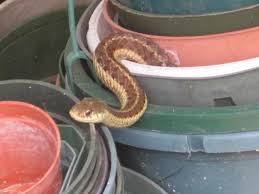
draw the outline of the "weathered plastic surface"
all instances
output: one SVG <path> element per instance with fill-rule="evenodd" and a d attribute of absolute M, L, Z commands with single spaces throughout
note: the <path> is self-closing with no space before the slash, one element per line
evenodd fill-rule
<path fill-rule="evenodd" d="M 252 4 L 252 5 L 223 12 L 217 12 L 202 14 L 191 14 L 175 15 L 153 14 L 135 10 L 123 5 L 116 0 L 110 0 L 110 1 L 115 9 L 120 26 L 121 25 L 133 31 L 140 32 L 147 34 L 159 35 L 164 36 L 193 36 L 211 34 L 215 34 L 239 30 L 254 27 L 258 25 L 258 21 L 257 20 L 258 16 L 259 2 Z"/>
<path fill-rule="evenodd" d="M 124 167 L 122 170 L 123 170 L 124 177 L 125 181 L 125 192 L 128 194 L 145 194 L 143 193 L 150 194 L 167 194 L 165 191 L 156 184 L 147 178 L 140 174 Z"/>
<path fill-rule="evenodd" d="M 69 177 L 71 173 L 71 171 L 75 163 L 77 156 L 74 150 L 70 145 L 69 143 L 68 143 L 64 140 L 62 140 L 61 153 L 61 163 L 63 178 L 62 186 L 60 190 L 60 192 L 63 192 L 67 184 L 66 184 Z M 62 129 L 59 125 L 60 131 L 62 131 Z"/>
<path fill-rule="evenodd" d="M 230 15 L 222 15 L 218 16 L 213 14 L 209 17 L 203 16 L 204 22 L 198 20 L 199 17 L 181 18 L 176 17 L 174 18 L 144 17 L 145 16 L 131 13 L 119 12 L 122 16 L 127 15 L 123 18 L 133 26 L 139 24 L 139 26 L 146 30 L 154 28 L 165 31 L 172 27 L 172 30 L 179 30 L 183 32 L 176 35 L 165 35 L 149 33 L 146 31 L 129 28 L 125 28 L 116 22 L 116 13 L 110 5 L 112 1 L 104 0 L 101 9 L 98 10 L 99 14 L 102 13 L 103 23 L 95 22 L 91 23 L 92 26 L 99 25 L 100 31 L 109 32 L 119 32 L 136 33 L 150 39 L 159 44 L 162 48 L 167 49 L 177 54 L 180 62 L 180 66 L 185 67 L 204 66 L 220 64 L 253 58 L 258 56 L 257 46 L 257 42 L 259 42 L 258 34 L 259 34 L 258 20 L 253 21 L 251 18 L 258 18 L 259 3 L 254 9 L 244 9 L 242 13 L 233 12 L 234 16 Z M 201 33 L 194 34 L 193 30 L 201 30 Z M 189 36 L 185 35 L 186 32 L 190 32 Z M 248 13 L 246 12 L 253 10 L 253 13 Z M 229 29 L 221 29 L 222 26 Z M 246 26 L 246 23 L 250 25 L 252 26 Z M 191 21 L 196 19 L 199 21 L 193 21 Z M 130 14 L 134 16 L 129 17 Z"/>
<path fill-rule="evenodd" d="M 69 189 L 72 190 L 79 185 L 81 180 L 86 174 L 91 167 L 92 161 L 95 157 L 96 138 L 96 134 L 94 128 L 89 128 L 89 126 L 85 124 L 79 123 L 71 119 L 68 113 L 70 109 L 78 99 L 70 94 L 70 93 L 62 89 L 46 83 L 38 81 L 24 80 L 11 80 L 9 81 L 1 81 L 0 84 L 1 91 L 5 91 L 0 93 L 0 100 L 17 100 L 31 103 L 40 107 L 46 111 L 54 118 L 64 123 L 72 125 L 77 126 L 81 134 L 86 139 L 84 140 L 88 142 L 86 148 L 85 146 L 84 151 L 80 151 L 81 156 L 74 168 L 72 174 L 72 178 L 70 182 Z"/>
<path fill-rule="evenodd" d="M 43 0 L 45 1 L 37 0 L 5 0 L 5 2 L 1 4 L 0 5 L 0 22 L 1 26 L 0 31 L 0 39 L 1 39 L 6 36 L 11 32 L 22 26 L 23 24 L 27 23 L 33 19 L 37 18 L 44 15 L 62 10 L 66 10 L 67 4 L 67 0 Z M 77 0 L 76 5 L 79 6 L 83 6 L 87 5 L 92 1 L 90 0 Z M 66 30 L 65 28 L 62 30 Z"/>
<path fill-rule="evenodd" d="M 122 167 L 121 166 L 119 161 L 118 164 L 117 169 L 116 184 L 116 194 L 125 194 L 125 179 Z"/>
<path fill-rule="evenodd" d="M 171 194 L 178 193 L 198 194 L 203 193 L 220 193 L 224 194 L 235 193 L 239 194 L 248 193 L 252 193 L 250 188 L 254 188 L 253 194 L 258 193 L 259 189 L 256 182 L 259 178 L 256 170 L 259 164 L 258 153 L 254 150 L 258 149 L 258 134 L 257 130 L 259 125 L 258 119 L 258 104 L 245 105 L 232 107 L 191 108 L 158 106 L 150 104 L 148 109 L 143 118 L 136 125 L 129 129 L 113 130 L 115 138 L 118 144 L 120 158 L 124 165 L 144 174 L 159 184 Z M 80 59 L 87 59 L 85 55 L 77 50 L 77 46 L 75 42 L 75 34 L 72 33 L 73 48 L 76 53 L 72 53 L 67 63 L 66 67 L 73 66 L 69 75 L 74 79 L 69 83 L 73 85 L 72 91 L 77 95 L 82 96 L 90 96 L 101 99 L 112 105 L 119 105 L 113 95 L 102 89 L 94 80 L 94 78 L 86 74 L 82 66 L 78 61 Z M 87 63 L 90 67 L 89 57 Z M 183 134 L 178 136 L 174 134 Z"/>
<path fill-rule="evenodd" d="M 184 153 L 201 152 L 208 153 L 222 153 L 245 152 L 259 149 L 259 130 L 252 132 L 245 132 L 224 134 L 190 135 L 179 134 L 169 133 L 165 133 L 157 131 L 144 131 L 140 129 L 135 128 L 133 129 L 124 129 L 112 130 L 112 132 L 116 142 L 123 144 L 128 145 L 139 148 L 155 151 L 169 152 Z"/>
<path fill-rule="evenodd" d="M 137 127 L 138 129 L 146 131 L 154 130 L 157 131 L 184 134 L 202 134 L 225 133 L 243 131 L 252 131 L 258 129 L 259 123 L 258 117 L 259 111 L 259 107 L 257 103 L 253 104 L 245 105 L 245 99 L 252 100 L 251 98 L 256 97 L 252 95 L 256 91 L 250 89 L 251 95 L 245 96 L 245 91 L 243 94 L 243 103 L 239 106 L 217 107 L 212 107 L 194 108 L 175 106 L 161 106 L 150 104 L 144 116 L 133 128 Z M 118 102 L 114 96 L 93 81 L 93 79 L 85 73 L 81 63 L 78 60 L 73 63 L 73 69 L 75 89 L 75 94 L 80 97 L 85 96 L 91 96 L 105 101 L 109 104 L 116 106 L 118 106 Z M 197 82 L 197 87 L 201 88 L 208 84 L 210 84 L 205 81 L 199 86 Z M 235 80 L 239 80 L 240 77 L 234 75 Z M 244 75 L 243 81 L 248 81 Z M 186 81 L 186 85 L 192 81 Z M 67 53 L 70 49 L 67 47 Z M 253 71 L 247 73 L 253 74 Z M 231 84 L 235 84 L 235 82 L 230 82 Z M 226 99 L 227 102 L 232 99 Z M 238 93 L 234 96 L 238 97 Z M 253 102 L 257 102 L 255 98 Z M 92 65 L 90 62 L 88 65 Z M 223 83 L 220 80 L 219 83 Z M 222 97 L 226 96 L 222 94 Z M 235 98 L 233 98 L 235 103 Z M 67 46 L 69 46 L 68 42 Z"/>
<path fill-rule="evenodd" d="M 55 79 L 54 75 L 57 74 L 58 70 L 57 64 L 59 56 L 63 49 L 66 41 L 69 36 L 68 24 L 66 12 L 65 10 L 56 12 L 50 13 L 38 18 L 31 19 L 28 23 L 22 25 L 17 23 L 17 29 L 9 33 L 6 37 L 2 37 L 0 43 L 0 59 L 2 62 L 0 74 L 0 80 L 11 79 L 34 79 L 38 80 L 41 79 L 55 83 Z M 77 10 L 78 15 L 82 13 L 83 7 Z M 62 35 L 56 36 L 57 32 Z"/>
<path fill-rule="evenodd" d="M 215 106 L 218 101 L 222 100 L 229 101 L 233 100 L 238 105 L 257 102 L 258 98 L 258 94 L 256 93 L 258 85 L 258 79 L 256 79 L 259 66 L 253 66 L 253 64 L 258 64 L 257 58 L 231 63 L 226 63 L 203 67 L 162 67 L 149 66 L 132 63 L 122 63 L 128 68 L 132 74 L 136 76 L 145 90 L 151 104 L 161 105 L 184 106 Z M 87 33 L 87 44 L 79 44 L 83 51 L 89 55 L 88 47 L 92 54 L 100 41 L 110 33 L 105 27 L 102 15 L 102 6 L 100 3 L 92 15 L 90 22 L 89 29 L 82 26 L 78 25 L 77 30 L 80 31 L 81 35 Z M 224 44 L 228 44 L 227 49 L 231 51 L 229 45 L 234 46 L 228 41 L 222 41 L 222 49 Z M 192 45 L 192 49 L 197 50 L 192 41 L 192 44 L 187 44 L 187 45 Z M 255 40 L 249 36 L 251 41 L 255 44 Z M 182 43 L 184 49 L 187 49 L 186 44 Z M 197 56 L 194 52 L 190 52 L 193 56 Z M 239 50 L 238 55 L 243 52 L 236 48 L 234 49 Z M 85 21 L 86 19 L 82 16 L 81 20 Z M 255 49 L 251 49 L 257 52 L 257 57 L 259 54 Z M 186 39 L 186 41 L 191 41 L 191 39 Z M 207 54 L 202 52 L 203 56 Z M 248 39 L 244 39 L 249 43 Z"/>
<path fill-rule="evenodd" d="M 87 143 L 87 146 L 83 152 L 79 145 L 78 150 L 80 150 L 78 159 L 71 173 L 72 179 L 68 184 L 66 191 L 62 193 L 68 193 L 80 191 L 84 191 L 81 189 L 86 189 L 88 181 L 90 180 L 92 173 L 90 172 L 94 172 L 97 159 L 100 155 L 99 154 L 103 155 L 103 151 L 99 150 L 102 146 L 100 143 L 100 136 L 96 134 L 97 132 L 92 124 L 90 129 L 88 125 L 76 122 L 70 118 L 68 113 L 70 109 L 78 100 L 76 97 L 72 96 L 70 92 L 46 83 L 38 81 L 26 80 L 12 80 L 8 81 L 0 81 L 0 90 L 5 92 L 0 92 L 0 100 L 17 100 L 31 103 L 40 107 L 46 111 L 59 122 L 76 126 L 82 136 Z M 104 194 L 115 194 L 116 180 L 117 168 L 118 162 L 115 145 L 112 137 L 108 129 L 104 127 L 99 131 L 105 143 L 110 163 L 110 166 L 105 187 L 103 193 Z M 71 133 L 71 138 L 75 139 Z M 72 145 L 75 147 L 78 145 Z"/>
<path fill-rule="evenodd" d="M 89 129 L 84 129 L 88 125 L 83 125 L 75 122 L 71 120 L 68 114 L 68 110 L 77 99 L 73 97 L 68 93 L 50 85 L 46 85 L 41 82 L 37 82 L 21 80 L 15 80 L 13 81 L 4 81 L 0 83 L 1 86 L 6 84 L 9 85 L 1 89 L 6 90 L 4 89 L 9 88 L 4 95 L 0 97 L 1 99 L 10 98 L 23 100 L 25 101 L 29 101 L 43 107 L 47 111 L 60 123 L 73 124 L 81 127 L 81 133 L 86 137 L 91 139 L 84 151 L 80 150 L 79 154 L 78 159 L 76 163 L 71 171 L 71 175 L 68 180 L 67 190 L 63 193 L 68 193 L 80 191 L 81 192 L 87 186 L 84 182 L 86 181 L 86 177 L 90 177 L 88 179 L 93 182 L 89 182 L 92 186 L 96 186 L 91 176 L 93 171 L 98 177 L 96 178 L 102 178 L 102 184 L 104 184 L 104 178 L 93 170 L 98 170 L 95 165 L 98 153 L 96 150 L 99 145 L 96 144 L 94 129 L 91 129 L 89 135 Z M 114 156 L 114 146 L 111 150 L 111 155 L 115 160 L 111 167 L 110 176 L 104 193 L 111 194 L 115 193 L 115 182 L 116 168 L 113 167 L 117 165 L 117 156 L 115 159 L 116 153 Z M 110 135 L 107 141 L 110 147 L 112 139 Z M 64 98 L 69 97 L 71 101 L 69 102 L 63 99 Z M 57 100 L 63 103 L 61 106 L 56 102 Z M 33 27 L 37 26 L 37 20 L 36 24 L 32 22 Z M 43 18 L 44 22 L 50 20 L 46 18 Z M 40 97 L 35 99 L 38 94 Z M 30 78 L 32 78 L 27 76 L 22 77 Z M 48 29 L 48 31 L 56 31 Z M 58 91 L 51 91 L 56 89 Z M 64 26 L 59 29 L 65 28 Z M 95 149 L 94 146 L 98 146 Z M 91 151 L 88 153 L 89 149 Z"/>
<path fill-rule="evenodd" d="M 94 194 L 101 194 L 103 191 L 105 187 L 109 171 L 109 166 L 110 168 L 108 154 L 108 150 L 105 144 L 103 139 L 99 136 L 99 138 L 98 138 L 101 145 L 101 151 L 99 155 L 100 159 L 99 158 L 97 162 L 101 164 L 101 167 L 98 174 L 95 175 L 97 176 L 95 182 L 92 178 L 91 181 L 92 185 L 91 189 L 91 193 Z"/>
<path fill-rule="evenodd" d="M 96 143 L 94 148 L 95 149 L 89 150 L 88 157 L 90 157 L 92 158 L 85 163 L 81 163 L 82 167 L 77 166 L 77 171 L 78 169 L 81 173 L 77 176 L 74 178 L 78 181 L 71 182 L 71 184 L 68 188 L 64 193 L 68 194 L 71 193 L 83 193 L 87 188 L 88 184 L 92 177 L 92 174 L 94 174 L 98 156 L 100 152 L 100 147 L 98 143 Z M 98 141 L 95 139 L 96 142 Z M 96 136 L 94 137 L 96 138 Z"/>
<path fill-rule="evenodd" d="M 110 170 L 107 181 L 106 185 L 103 191 L 103 194 L 115 194 L 116 192 L 116 180 L 118 163 L 118 159 L 117 154 L 116 147 L 109 129 L 104 126 L 102 126 L 100 131 L 99 131 L 100 133 L 103 137 L 104 138 L 109 151 L 108 150 L 110 162 Z"/>
<path fill-rule="evenodd" d="M 117 172 L 119 167 L 119 162 L 117 157 L 117 153 L 114 141 L 113 140 L 112 136 L 108 128 L 104 126 L 101 126 L 99 130 L 99 132 L 105 141 L 106 147 L 107 147 L 107 151 L 109 154 L 110 166 L 110 170 L 107 177 L 107 182 L 105 187 L 103 191 L 103 194 L 115 194 L 116 192 L 117 187 L 116 186 L 116 177 L 119 172 Z M 67 90 L 70 91 L 72 91 L 71 90 L 67 81 L 67 78 L 66 81 L 65 85 Z"/>
<path fill-rule="evenodd" d="M 73 97 L 63 91 L 58 89 L 51 85 L 45 85 L 41 82 L 26 81 L 5 81 L 1 88 L 7 93 L 2 93 L 0 99 L 14 99 L 26 101 L 33 103 L 37 105 L 41 106 L 49 112 L 58 123 L 67 124 L 74 124 L 67 113 L 69 109 L 73 104 Z M 81 171 L 81 167 L 86 163 L 88 152 L 89 147 L 86 147 L 86 141 L 85 137 L 79 134 L 83 132 L 75 131 L 79 128 L 71 130 L 71 126 L 69 131 L 66 126 L 61 133 L 68 143 L 69 142 L 76 152 L 78 156 L 74 166 L 73 166 L 71 170 L 71 174 L 66 180 L 65 184 L 67 189 L 69 183 L 70 185 L 74 180 L 76 183 L 76 179 Z M 62 99 L 62 104 L 51 103 L 51 101 L 56 101 Z M 48 97 L 43 102 L 44 96 L 47 94 Z M 35 98 L 39 94 L 41 95 L 39 99 Z M 10 86 L 9 92 L 5 90 Z M 66 108 L 66 103 L 71 103 L 67 106 Z M 91 147 L 93 148 L 94 143 Z M 27 94 L 27 89 L 29 91 Z"/>
<path fill-rule="evenodd" d="M 1 129 L 0 138 L 0 148 L 1 146 L 0 159 L 1 172 L 0 177 L 0 193 L 13 193 L 36 194 L 43 194 L 47 193 L 52 194 L 56 194 L 60 190 L 62 182 L 62 177 L 60 165 L 61 153 L 61 141 L 59 129 L 53 119 L 44 111 L 38 107 L 31 104 L 18 101 L 0 101 L 0 125 Z M 30 168 L 26 168 L 29 164 Z"/>
<path fill-rule="evenodd" d="M 143 174 L 158 184 L 170 194 L 180 193 L 197 194 L 205 193 L 238 194 L 245 194 L 243 193 L 256 194 L 259 192 L 259 187 L 257 183 L 259 178 L 257 171 L 259 164 L 259 154 L 255 151 L 239 153 L 224 153 L 212 154 L 197 152 L 199 153 L 185 153 L 167 152 L 150 150 L 138 148 L 121 144 L 117 145 L 119 157 L 123 165 Z M 145 138 L 148 140 L 148 136 Z"/>
<path fill-rule="evenodd" d="M 89 53 L 86 47 L 87 43 L 86 36 L 86 32 L 88 32 L 81 29 L 85 29 L 87 30 L 89 25 L 89 21 L 92 14 L 97 6 L 101 1 L 102 0 L 92 0 L 92 2 L 90 6 L 88 8 L 82 15 L 79 19 L 76 29 L 76 35 L 78 44 L 80 48 L 89 58 L 91 56 L 87 54 Z M 73 13 L 69 13 L 69 17 L 71 17 L 70 15 Z M 74 28 L 73 31 L 75 30 Z"/>
<path fill-rule="evenodd" d="M 166 133 L 135 128 L 128 129 L 112 130 L 114 138 L 117 143 L 118 154 L 122 164 L 143 174 L 159 184 L 171 194 L 178 193 L 188 193 L 192 194 L 209 193 L 220 193 L 224 194 L 235 193 L 239 194 L 246 193 L 250 193 L 255 194 L 259 192 L 259 188 L 256 182 L 259 176 L 256 170 L 259 164 L 259 153 L 256 151 L 259 147 L 259 131 L 238 133 L 203 135 L 177 135 L 173 133 Z M 253 187 L 253 191 L 249 190 Z M 243 120 L 244 124 L 247 121 Z"/>
<path fill-rule="evenodd" d="M 259 131 L 250 132 L 210 135 L 178 135 L 170 133 L 163 133 L 156 131 L 144 131 L 140 129 L 120 129 L 112 131 L 114 138 L 117 143 L 118 154 L 122 164 L 141 173 L 150 178 L 164 188 L 169 194 L 180 193 L 188 193 L 192 194 L 209 193 L 220 193 L 224 194 L 235 193 L 239 194 L 246 193 L 255 194 L 259 192 L 259 188 L 256 182 L 259 176 L 256 170 L 259 164 L 259 153 L 256 151 L 259 147 Z M 254 191 L 249 191 L 251 187 Z"/>
<path fill-rule="evenodd" d="M 195 108 L 176 106 L 165 106 L 149 104 L 148 109 L 140 121 L 131 128 L 137 128 L 144 131 L 157 131 L 181 134 L 206 134 L 227 133 L 245 131 L 253 131 L 258 129 L 259 123 L 258 117 L 259 111 L 259 107 L 258 103 L 246 105 L 245 104 L 250 101 L 245 101 L 245 99 L 251 100 L 254 94 L 254 90 L 250 90 L 248 96 L 244 91 L 243 100 L 244 98 L 243 105 L 238 106 L 218 107 L 209 107 Z M 72 43 L 68 42 L 67 46 L 64 52 L 67 74 L 73 82 L 69 82 L 72 90 L 75 95 L 80 97 L 89 96 L 103 100 L 109 104 L 114 106 L 118 106 L 118 102 L 114 96 L 97 84 L 93 77 L 86 74 L 84 68 L 88 69 L 92 66 L 90 53 L 86 54 L 78 50 L 76 38 L 75 28 L 71 27 L 71 39 Z M 218 90 L 219 94 L 213 97 L 220 98 L 230 97 L 225 95 L 223 91 Z M 206 84 L 206 79 L 204 85 L 199 87 L 204 89 L 206 87 L 211 88 L 212 86 Z M 232 105 L 231 99 L 227 98 L 226 100 L 228 104 Z M 82 65 L 79 59 L 83 59 L 86 64 Z M 243 81 L 247 81 L 248 76 L 247 75 L 243 77 Z M 203 95 L 197 95 L 196 100 Z M 191 80 L 184 84 L 191 84 Z M 240 81 L 237 74 L 237 79 L 232 79 Z M 255 98 L 253 102 L 257 102 Z M 68 15 L 71 16 L 71 11 Z M 179 88 L 181 88 L 180 81 Z M 211 99 L 212 102 L 215 99 Z M 246 73 L 251 73 L 251 71 Z"/>
<path fill-rule="evenodd" d="M 154 0 L 115 0 L 120 2 L 130 8 L 140 11 L 152 13 L 167 14 L 175 14 L 179 15 L 188 14 L 202 14 L 209 13 L 213 12 L 213 13 L 221 11 L 229 11 L 235 9 L 237 9 L 248 6 L 253 5 L 259 2 L 258 0 L 217 0 L 218 1 L 210 0 L 158 0 L 160 1 Z"/>
<path fill-rule="evenodd" d="M 77 171 L 78 172 L 77 166 L 80 167 L 80 161 L 83 162 L 81 157 L 83 156 L 86 157 L 84 155 L 87 150 L 86 147 L 86 143 L 85 139 L 80 133 L 79 129 L 71 125 L 66 125 L 63 123 L 59 125 L 62 139 L 73 149 L 75 155 L 68 169 L 65 177 L 64 178 L 62 187 L 61 192 L 63 192 L 66 190 L 73 179 L 71 178 L 75 177 Z M 70 157 L 66 155 L 65 155 L 64 157 Z"/>

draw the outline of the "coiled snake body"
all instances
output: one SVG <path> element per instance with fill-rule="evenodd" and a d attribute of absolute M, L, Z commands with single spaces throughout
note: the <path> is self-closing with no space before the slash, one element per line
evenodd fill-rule
<path fill-rule="evenodd" d="M 145 111 L 148 103 L 147 96 L 137 80 L 132 76 L 126 67 L 121 64 L 121 59 L 129 60 L 144 64 L 150 64 L 160 66 L 176 66 L 176 61 L 174 56 L 161 49 L 157 44 L 141 36 L 128 33 L 114 33 L 103 40 L 96 49 L 93 57 L 94 59 L 94 65 L 95 71 L 101 82 L 117 96 L 121 105 L 120 109 L 116 109 L 107 105 L 103 102 L 93 98 L 85 98 L 77 104 L 73 106 L 69 112 L 72 118 L 80 122 L 89 123 L 102 123 L 110 127 L 117 128 L 121 128 L 131 126 L 141 118 Z"/>

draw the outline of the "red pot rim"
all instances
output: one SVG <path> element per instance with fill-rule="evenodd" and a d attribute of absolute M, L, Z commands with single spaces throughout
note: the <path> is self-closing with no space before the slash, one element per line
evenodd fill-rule
<path fill-rule="evenodd" d="M 26 108 L 31 109 L 37 112 L 46 118 L 46 119 L 53 128 L 53 132 L 56 134 L 53 134 L 55 139 L 55 142 L 54 142 L 56 150 L 55 156 L 51 165 L 43 176 L 31 187 L 24 191 L 22 192 L 24 193 L 28 193 L 36 187 L 45 180 L 47 179 L 50 174 L 57 166 L 60 162 L 61 148 L 61 140 L 60 131 L 57 125 L 51 116 L 46 112 L 40 108 L 32 104 L 24 102 L 18 101 L 0 101 L 0 106 L 4 104 L 6 105 L 15 106 L 21 106 Z"/>

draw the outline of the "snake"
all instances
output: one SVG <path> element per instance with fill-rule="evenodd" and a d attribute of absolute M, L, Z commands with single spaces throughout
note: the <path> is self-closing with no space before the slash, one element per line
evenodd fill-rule
<path fill-rule="evenodd" d="M 133 125 L 142 117 L 146 110 L 148 105 L 148 99 L 145 91 L 140 83 L 122 63 L 122 60 L 127 60 L 142 64 L 145 64 L 157 66 L 161 66 L 174 67 L 179 65 L 174 55 L 162 48 L 154 41 L 140 35 L 132 33 L 122 33 L 114 32 L 103 39 L 98 45 L 93 54 L 93 66 L 96 74 L 101 83 L 117 97 L 120 103 L 120 107 L 118 108 L 110 106 L 103 101 L 92 97 L 86 97 L 77 103 L 73 105 L 69 112 L 70 115 L 74 120 L 85 123 L 95 123 L 93 124 L 101 123 L 112 128 L 125 128 Z"/>

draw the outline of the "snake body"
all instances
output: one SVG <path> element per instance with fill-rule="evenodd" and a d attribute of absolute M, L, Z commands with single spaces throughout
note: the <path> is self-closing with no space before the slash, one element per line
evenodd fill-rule
<path fill-rule="evenodd" d="M 70 113 L 72 118 L 78 121 L 86 123 L 102 123 L 113 128 L 122 128 L 131 126 L 139 120 L 147 109 L 148 100 L 146 95 L 139 82 L 132 76 L 127 68 L 121 64 L 121 59 L 129 60 L 144 64 L 150 64 L 160 66 L 176 66 L 175 58 L 162 49 L 154 42 L 141 36 L 129 33 L 113 33 L 103 40 L 96 48 L 93 58 L 93 62 L 96 74 L 103 84 L 116 95 L 120 102 L 121 108 L 117 109 L 109 106 L 103 102 L 93 98 L 85 98 L 71 108 Z"/>

